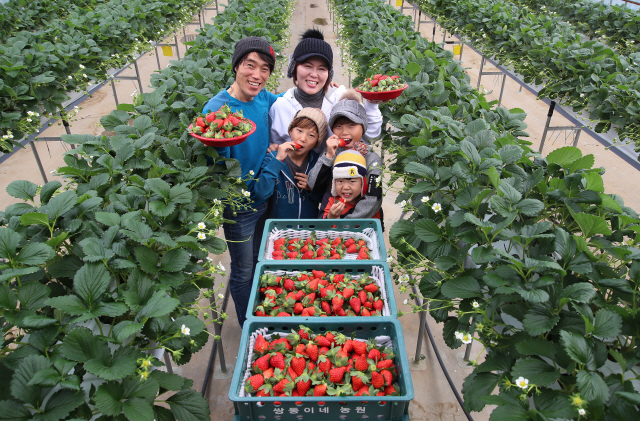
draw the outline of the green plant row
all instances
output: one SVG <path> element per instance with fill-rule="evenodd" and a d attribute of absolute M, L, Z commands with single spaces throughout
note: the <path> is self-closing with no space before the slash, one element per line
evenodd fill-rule
<path fill-rule="evenodd" d="M 616 5 L 611 5 L 593 1 L 585 0 L 560 1 L 556 0 L 523 0 L 515 3 L 523 3 L 541 13 L 556 14 L 563 20 L 570 22 L 578 31 L 590 37 L 595 38 L 625 54 L 637 52 L 640 47 L 640 12 Z"/>
<path fill-rule="evenodd" d="M 17 140 L 38 130 L 41 121 L 32 114 L 36 113 L 55 119 L 58 113 L 65 114 L 62 104 L 69 99 L 68 92 L 85 90 L 89 84 L 107 79 L 109 68 L 118 68 L 133 60 L 136 54 L 150 49 L 151 40 L 161 39 L 190 20 L 209 0 L 190 0 L 186 1 L 168 0 L 159 1 L 143 0 L 112 0 L 89 11 L 79 10 L 70 12 L 66 19 L 50 22 L 46 30 L 33 32 L 23 31 L 16 34 L 0 46 L 0 147 L 7 151 L 18 145 Z"/>
<path fill-rule="evenodd" d="M 420 0 L 420 7 L 427 14 L 437 17 L 440 23 L 450 31 L 460 33 L 469 38 L 468 42 L 484 54 L 513 69 L 522 76 L 525 82 L 543 86 L 539 93 L 541 98 L 549 98 L 573 107 L 575 112 L 587 112 L 596 132 L 606 132 L 613 127 L 621 141 L 633 141 L 640 150 L 640 108 L 637 103 L 640 96 L 640 53 L 633 53 L 626 57 L 618 54 L 597 40 L 583 42 L 580 35 L 575 33 L 569 24 L 545 15 L 537 16 L 520 7 L 497 0 L 484 0 L 480 1 L 460 0 L 448 2 L 437 0 Z"/>
<path fill-rule="evenodd" d="M 104 0 L 66 0 L 62 1 L 40 0 L 29 2 L 26 0 L 12 0 L 0 5 L 0 41 L 3 42 L 14 33 L 25 30 L 28 31 L 43 29 L 49 22 L 63 18 L 68 15 L 70 11 L 80 8 L 90 10 L 99 4 L 104 3 Z"/>
<path fill-rule="evenodd" d="M 640 395 L 634 386 L 639 374 L 640 351 L 636 342 L 640 332 L 638 315 L 640 283 L 640 216 L 618 196 L 605 193 L 603 179 L 604 168 L 594 168 L 594 155 L 583 156 L 577 147 L 563 147 L 543 158 L 518 136 L 523 127 L 518 110 L 488 109 L 478 117 L 458 112 L 465 102 L 458 93 L 464 85 L 448 77 L 447 70 L 459 67 L 454 61 L 438 69 L 427 63 L 412 64 L 415 45 L 423 46 L 400 13 L 379 0 L 335 1 L 343 35 L 350 37 L 350 53 L 360 78 L 369 73 L 400 73 L 411 86 L 404 92 L 410 96 L 415 81 L 433 77 L 442 83 L 437 95 L 451 100 L 443 107 L 426 92 L 426 101 L 401 97 L 383 112 L 393 127 L 385 136 L 385 148 L 393 153 L 389 167 L 391 182 L 402 186 L 398 199 L 409 218 L 394 223 L 388 236 L 398 257 L 392 268 L 403 293 L 416 286 L 435 320 L 444 324 L 443 339 L 452 349 L 475 341 L 472 373 L 465 380 L 462 392 L 467 410 L 480 411 L 488 404 L 496 406 L 489 418 L 493 421 L 564 419 L 614 420 L 639 418 Z M 437 57 L 441 49 L 432 45 L 432 50 L 421 50 L 425 56 Z M 465 94 L 466 102 L 473 103 L 475 94 Z"/>
<path fill-rule="evenodd" d="M 65 177 L 65 186 L 55 180 L 41 187 L 27 181 L 11 182 L 6 191 L 22 201 L 0 213 L 0 323 L 4 337 L 0 358 L 0 419 L 25 420 L 210 420 L 208 402 L 192 386 L 192 380 L 154 369 L 162 365 L 155 350 L 167 350 L 176 364 L 186 364 L 211 336 L 206 326 L 221 319 L 212 320 L 209 313 L 218 312 L 222 296 L 213 288 L 215 275 L 224 275 L 225 269 L 209 255 L 223 253 L 227 245 L 216 236 L 225 213 L 245 206 L 239 162 L 218 157 L 215 150 L 190 137 L 182 136 L 186 127 L 179 124 L 181 116 L 190 118 L 201 109 L 200 94 L 212 96 L 222 84 L 212 81 L 199 90 L 163 84 L 100 120 L 105 129 L 115 132 L 114 136 L 64 135 L 63 140 L 77 147 L 64 157 L 65 165 L 56 171 Z M 289 24 L 283 18 L 292 8 L 286 0 L 234 1 L 200 36 L 212 43 L 217 35 L 234 38 L 261 33 L 278 42 Z M 231 65 L 184 59 L 200 66 L 199 73 L 220 72 L 225 82 L 232 77 Z M 220 51 L 231 53 L 234 42 L 220 40 Z M 173 107 L 179 94 L 190 107 Z M 207 157 L 215 162 L 208 166 Z"/>

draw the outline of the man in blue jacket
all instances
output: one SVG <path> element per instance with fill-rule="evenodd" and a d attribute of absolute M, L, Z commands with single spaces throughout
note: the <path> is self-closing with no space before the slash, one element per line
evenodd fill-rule
<path fill-rule="evenodd" d="M 238 41 L 235 46 L 232 62 L 235 79 L 233 84 L 220 92 L 205 104 L 203 113 L 216 111 L 226 103 L 234 112 L 242 110 L 244 116 L 256 124 L 256 131 L 242 143 L 230 147 L 216 148 L 218 154 L 224 157 L 237 159 L 240 163 L 243 178 L 258 174 L 269 144 L 270 123 L 269 118 L 269 109 L 278 97 L 264 89 L 266 83 L 275 66 L 275 52 L 266 40 L 260 37 L 248 37 Z M 235 224 L 223 224 L 231 260 L 229 286 L 236 310 L 239 323 L 243 326 L 250 296 L 253 275 L 257 262 L 262 234 L 267 215 L 267 200 L 255 196 L 256 184 L 255 180 L 248 180 L 247 185 L 252 202 L 251 209 L 234 213 L 227 209 L 223 215 L 225 219 L 235 221 Z"/>

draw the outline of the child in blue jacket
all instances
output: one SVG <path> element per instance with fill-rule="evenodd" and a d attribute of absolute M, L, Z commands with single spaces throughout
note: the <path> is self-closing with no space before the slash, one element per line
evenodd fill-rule
<path fill-rule="evenodd" d="M 319 145 L 327 135 L 327 120 L 322 110 L 314 108 L 303 108 L 295 116 L 289 126 L 288 131 L 292 141 L 280 144 L 277 150 L 268 152 L 263 161 L 254 193 L 253 200 L 260 200 L 271 197 L 270 208 L 270 218 L 277 219 L 317 219 L 319 205 L 322 199 L 322 192 L 313 193 L 307 183 L 308 174 L 317 162 L 319 155 L 313 149 Z"/>

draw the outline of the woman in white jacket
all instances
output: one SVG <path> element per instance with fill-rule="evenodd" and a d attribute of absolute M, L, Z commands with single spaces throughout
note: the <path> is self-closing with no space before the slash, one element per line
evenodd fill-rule
<path fill-rule="evenodd" d="M 330 45 L 325 41 L 322 33 L 316 29 L 309 29 L 302 35 L 300 43 L 296 47 L 289 63 L 287 77 L 294 79 L 295 87 L 290 89 L 271 106 L 269 113 L 271 121 L 270 142 L 277 144 L 290 141 L 288 130 L 289 125 L 298 111 L 305 107 L 320 108 L 329 120 L 331 109 L 347 90 L 345 86 L 334 87 L 330 86 L 333 75 L 333 53 Z M 367 116 L 368 129 L 363 136 L 363 140 L 370 141 L 377 138 L 381 133 L 382 117 L 377 104 L 366 101 L 364 105 Z M 329 129 L 326 137 L 315 151 L 321 153 L 325 147 L 325 140 L 334 133 Z"/>

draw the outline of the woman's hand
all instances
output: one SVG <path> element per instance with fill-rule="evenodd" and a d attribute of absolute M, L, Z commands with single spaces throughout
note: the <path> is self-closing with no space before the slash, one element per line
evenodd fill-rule
<path fill-rule="evenodd" d="M 276 157 L 277 160 L 283 161 L 288 156 L 288 152 L 294 150 L 293 142 L 286 142 L 280 145 L 279 144 L 278 151 Z"/>
<path fill-rule="evenodd" d="M 391 101 L 391 99 L 386 99 L 388 100 L 366 100 L 372 104 L 383 104 L 387 103 Z"/>
<path fill-rule="evenodd" d="M 297 181 L 297 187 L 300 189 L 311 191 L 311 189 L 308 185 L 307 180 L 308 182 L 308 178 L 307 174 L 297 172 L 295 176 L 294 177 Z"/>
<path fill-rule="evenodd" d="M 328 214 L 327 219 L 339 219 L 340 215 L 341 215 L 345 208 L 345 204 L 340 201 L 336 199 L 334 203 L 331 207 Z"/>
<path fill-rule="evenodd" d="M 339 140 L 340 140 L 337 135 L 334 134 L 326 140 L 326 154 L 327 158 L 332 159 L 335 157 L 336 152 L 339 145 Z"/>
<path fill-rule="evenodd" d="M 336 82 L 332 80 L 333 81 L 331 81 L 329 86 L 334 88 L 338 88 L 340 85 L 336 83 Z"/>

